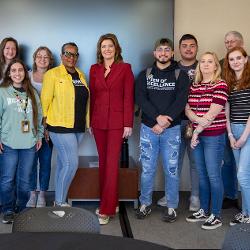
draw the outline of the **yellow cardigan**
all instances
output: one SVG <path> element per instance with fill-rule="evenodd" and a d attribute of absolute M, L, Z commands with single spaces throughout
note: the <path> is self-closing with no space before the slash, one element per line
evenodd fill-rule
<path fill-rule="evenodd" d="M 72 82 L 72 78 L 70 74 L 69 75 L 65 68 L 63 64 L 59 66 L 54 68 L 47 71 L 44 76 L 43 81 L 41 95 L 41 99 L 43 112 L 43 116 L 47 118 L 46 123 L 52 126 L 59 126 L 69 128 L 74 128 L 75 91 Z M 78 69 L 76 68 L 79 75 L 81 81 L 90 93 L 88 88 L 84 74 Z M 86 128 L 89 128 L 89 97 L 88 100 L 86 110 Z"/>

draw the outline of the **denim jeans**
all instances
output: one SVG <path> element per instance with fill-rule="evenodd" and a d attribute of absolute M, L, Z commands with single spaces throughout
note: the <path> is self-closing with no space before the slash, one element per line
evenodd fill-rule
<path fill-rule="evenodd" d="M 66 203 L 66 201 L 68 190 L 77 170 L 78 166 L 79 159 L 78 152 L 79 145 L 83 137 L 83 133 L 59 133 L 49 132 L 50 137 L 57 152 L 57 159 L 55 175 L 55 200 L 56 204 Z"/>
<path fill-rule="evenodd" d="M 225 147 L 223 163 L 222 168 L 222 174 L 224 189 L 224 195 L 226 198 L 233 199 L 237 199 L 238 195 L 238 189 L 237 174 L 236 165 L 233 153 L 228 137 L 226 135 L 226 143 Z"/>
<path fill-rule="evenodd" d="M 233 151 L 237 167 L 237 176 L 239 184 L 241 190 L 242 200 L 242 213 L 245 215 L 250 216 L 250 138 L 249 136 L 246 142 L 241 149 L 233 150 Z M 245 124 L 237 124 L 231 123 L 231 127 L 233 135 L 234 135 L 235 139 L 239 139 L 245 128 Z"/>
<path fill-rule="evenodd" d="M 39 160 L 39 183 L 40 191 L 47 191 L 48 189 L 50 177 L 51 165 L 52 150 L 52 146 L 49 145 L 43 137 L 42 142 L 42 146 L 38 152 L 36 152 L 33 166 L 31 182 L 31 186 L 30 190 L 33 191 L 37 189 L 37 172 L 38 158 Z"/>
<path fill-rule="evenodd" d="M 221 167 L 224 154 L 225 138 L 225 134 L 215 136 L 199 136 L 199 143 L 193 151 L 195 162 L 199 176 L 199 183 L 200 187 L 199 192 L 201 207 L 206 213 L 210 213 L 210 199 L 211 201 L 211 213 L 216 216 L 220 216 L 223 198 L 223 185 L 221 173 Z"/>
<path fill-rule="evenodd" d="M 2 200 L 2 210 L 4 214 L 7 214 L 15 212 L 15 210 L 20 211 L 24 209 L 29 198 L 30 184 L 32 169 L 33 164 L 36 150 L 35 146 L 31 148 L 27 149 L 13 149 L 3 144 L 4 149 L 2 154 L 0 154 L 0 185 Z"/>
<path fill-rule="evenodd" d="M 191 139 L 186 139 L 185 136 L 185 132 L 186 126 L 189 121 L 187 120 L 182 120 L 181 125 L 181 140 L 179 158 L 179 167 L 178 165 L 179 172 L 179 176 L 181 176 L 181 173 L 183 165 L 183 161 L 185 153 L 186 149 L 189 160 L 190 176 L 191 186 L 191 196 L 199 196 L 199 178 L 198 173 L 196 168 L 192 150 L 190 145 L 191 141 Z"/>
<path fill-rule="evenodd" d="M 150 128 L 143 124 L 142 123 L 140 133 L 140 160 L 142 165 L 141 182 L 141 188 L 140 203 L 149 206 L 152 202 L 152 195 L 155 175 L 157 167 L 157 162 L 159 153 L 161 154 L 163 162 L 163 166 L 165 177 L 165 193 L 167 201 L 168 207 L 174 208 L 178 208 L 179 196 L 179 183 L 178 164 L 180 141 L 180 125 L 175 126 L 164 130 L 160 135 L 155 134 Z"/>

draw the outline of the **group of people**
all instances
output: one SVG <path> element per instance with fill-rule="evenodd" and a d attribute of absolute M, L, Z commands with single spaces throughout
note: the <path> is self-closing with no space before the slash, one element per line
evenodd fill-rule
<path fill-rule="evenodd" d="M 57 151 L 57 157 L 55 179 L 55 200 L 54 205 L 64 207 L 70 205 L 66 202 L 69 188 L 78 167 L 78 149 L 87 128 L 94 135 L 99 156 L 100 186 L 100 208 L 95 210 L 101 224 L 108 224 L 110 216 L 116 213 L 118 205 L 118 172 L 120 152 L 123 139 L 131 135 L 133 126 L 134 106 L 134 78 L 130 64 L 124 63 L 121 53 L 122 51 L 115 34 L 106 34 L 101 36 L 97 44 L 97 63 L 90 68 L 90 83 L 91 95 L 84 73 L 76 67 L 79 56 L 78 46 L 74 42 L 65 43 L 61 49 L 61 66 L 53 67 L 53 55 L 47 47 L 38 47 L 33 56 L 33 70 L 28 71 L 26 65 L 18 57 L 18 44 L 16 40 L 10 37 L 3 39 L 0 46 L 1 67 L 0 106 L 0 179 L 1 204 L 3 215 L 3 223 L 13 223 L 14 213 L 22 211 L 26 207 L 42 207 L 46 206 L 45 192 L 48 188 L 50 176 L 52 147 Z M 37 185 L 37 162 L 39 158 L 39 192 Z"/>
<path fill-rule="evenodd" d="M 250 143 L 250 67 L 247 54 L 243 47 L 243 38 L 239 32 L 231 31 L 225 35 L 225 45 L 228 51 L 221 63 L 214 52 L 204 52 L 197 61 L 198 41 L 192 34 L 184 34 L 179 41 L 180 62 L 173 61 L 174 51 L 172 40 L 164 37 L 156 41 L 153 52 L 155 63 L 141 72 L 135 81 L 130 64 L 124 62 L 121 54 L 122 50 L 115 35 L 109 33 L 101 36 L 97 42 L 96 63 L 91 66 L 88 85 L 84 74 L 76 66 L 79 55 L 78 47 L 74 42 L 65 43 L 61 49 L 61 66 L 54 67 L 53 55 L 47 47 L 40 47 L 34 52 L 32 70 L 28 71 L 24 63 L 18 57 L 18 42 L 12 38 L 3 39 L 0 46 L 0 195 L 3 214 L 3 223 L 12 223 L 15 213 L 27 207 L 42 207 L 46 205 L 45 192 L 48 188 L 50 175 L 52 147 L 57 151 L 57 157 L 55 179 L 55 206 L 70 206 L 67 202 L 67 193 L 78 167 L 78 149 L 87 128 L 94 137 L 99 157 L 100 206 L 96 210 L 100 225 L 106 225 L 119 210 L 118 197 L 118 175 L 120 152 L 123 139 L 129 137 L 132 133 L 134 112 L 134 101 L 141 110 L 140 148 L 140 160 L 142 167 L 140 193 L 140 205 L 136 213 L 137 219 L 143 219 L 151 213 L 153 187 L 159 153 L 161 154 L 165 179 L 165 195 L 157 203 L 165 208 L 162 217 L 164 222 L 174 222 L 177 218 L 177 210 L 179 202 L 179 183 L 184 155 L 187 150 L 190 168 L 191 190 L 189 210 L 195 213 L 185 218 L 189 222 L 203 221 L 202 229 L 214 229 L 222 225 L 221 214 L 222 207 L 237 206 L 238 180 L 242 196 L 242 211 L 234 216 L 230 224 L 250 223 L 250 174 L 249 170 L 250 160 L 247 153 Z M 39 159 L 39 192 L 37 185 L 37 163 Z M 191 128 L 192 132 L 188 138 L 186 130 Z"/>
<path fill-rule="evenodd" d="M 189 210 L 195 212 L 185 219 L 189 222 L 196 222 L 203 221 L 202 229 L 215 229 L 222 226 L 221 209 L 232 207 L 240 208 L 237 201 L 238 191 L 238 181 L 242 197 L 242 210 L 231 219 L 230 226 L 241 223 L 250 223 L 249 203 L 250 179 L 249 167 L 250 160 L 246 153 L 249 146 L 250 120 L 249 122 L 250 108 L 249 95 L 250 87 L 249 60 L 246 52 L 243 47 L 243 37 L 238 31 L 230 31 L 225 36 L 225 44 L 227 51 L 225 58 L 219 62 L 216 54 L 212 52 L 204 52 L 198 61 L 196 58 L 198 47 L 197 39 L 192 34 L 184 34 L 179 41 L 179 50 L 182 59 L 178 62 L 173 61 L 173 44 L 168 38 L 162 38 L 156 42 L 154 50 L 155 64 L 141 72 L 136 82 L 136 89 L 135 93 L 136 101 L 142 112 L 142 121 L 140 135 L 140 160 L 142 164 L 140 206 L 136 213 L 138 219 L 143 219 L 152 213 L 152 193 L 159 152 L 161 154 L 165 180 L 165 196 L 156 202 L 165 208 L 161 219 L 166 222 L 174 222 L 177 217 L 177 210 L 179 199 L 179 181 L 186 148 L 190 164 L 191 192 Z"/>

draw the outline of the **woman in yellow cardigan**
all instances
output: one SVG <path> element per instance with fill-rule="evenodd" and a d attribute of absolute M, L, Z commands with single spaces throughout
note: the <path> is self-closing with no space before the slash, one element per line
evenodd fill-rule
<path fill-rule="evenodd" d="M 41 97 L 45 125 L 48 131 L 51 139 L 57 152 L 57 163 L 55 177 L 55 206 L 69 206 L 66 202 L 68 190 L 78 167 L 78 149 L 84 133 L 85 129 L 89 127 L 89 90 L 84 75 L 76 66 L 79 55 L 77 44 L 69 42 L 63 45 L 61 52 L 61 58 L 62 64 L 46 72 L 44 76 Z"/>

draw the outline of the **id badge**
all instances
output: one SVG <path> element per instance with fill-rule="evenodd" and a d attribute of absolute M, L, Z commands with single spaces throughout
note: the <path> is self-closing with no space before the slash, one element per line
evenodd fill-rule
<path fill-rule="evenodd" d="M 24 133 L 26 133 L 30 131 L 30 122 L 27 120 L 25 120 L 21 122 L 21 126 L 23 134 Z"/>

